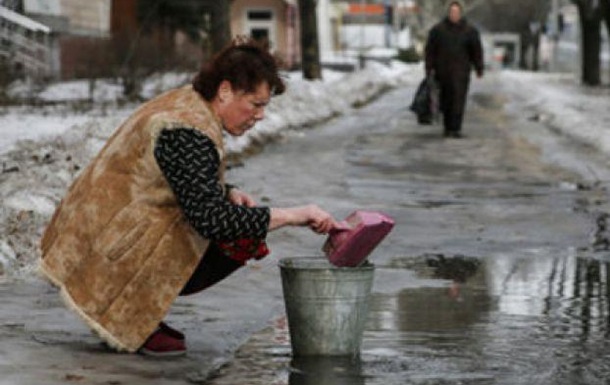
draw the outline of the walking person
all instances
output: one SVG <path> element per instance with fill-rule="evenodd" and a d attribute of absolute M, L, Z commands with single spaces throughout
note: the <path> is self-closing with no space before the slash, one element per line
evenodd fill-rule
<path fill-rule="evenodd" d="M 483 50 L 478 30 L 463 18 L 463 6 L 457 1 L 452 1 L 449 6 L 447 17 L 433 27 L 429 33 L 425 53 L 425 67 L 427 76 L 432 76 L 438 82 L 440 90 L 440 109 L 443 114 L 444 136 L 458 138 L 462 135 L 462 125 L 470 79 L 470 75 L 473 67 L 480 79 L 484 75 Z"/>
<path fill-rule="evenodd" d="M 317 233 L 327 233 L 338 224 L 329 213 L 312 204 L 299 207 L 273 208 L 258 206 L 251 196 L 224 181 L 224 134 L 240 137 L 264 117 L 264 111 L 272 96 L 282 94 L 285 88 L 274 58 L 265 50 L 252 41 L 235 41 L 201 69 L 192 84 L 168 92 L 144 104 L 121 125 L 99 153 L 72 184 L 46 229 L 41 242 L 42 257 L 40 265 L 42 273 L 59 288 L 65 300 L 107 344 L 118 350 L 164 356 L 185 354 L 185 335 L 162 322 L 176 296 L 197 293 L 225 278 L 252 258 L 263 258 L 268 252 L 265 241 L 268 232 L 284 226 L 307 226 Z"/>

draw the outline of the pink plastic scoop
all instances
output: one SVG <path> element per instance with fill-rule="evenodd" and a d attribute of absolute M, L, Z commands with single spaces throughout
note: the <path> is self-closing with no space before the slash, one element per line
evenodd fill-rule
<path fill-rule="evenodd" d="M 340 222 L 341 227 L 332 229 L 322 249 L 331 263 L 336 266 L 343 267 L 355 267 L 361 265 L 366 259 L 377 245 L 381 242 L 394 226 L 394 220 L 387 215 L 379 212 L 369 211 L 355 211 L 347 217 L 344 221 Z"/>

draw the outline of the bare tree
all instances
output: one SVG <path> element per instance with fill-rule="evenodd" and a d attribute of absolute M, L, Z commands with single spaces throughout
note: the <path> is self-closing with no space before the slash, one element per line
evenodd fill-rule
<path fill-rule="evenodd" d="M 7 88 L 14 79 L 14 75 L 11 63 L 3 57 L 0 57 L 0 105 L 6 102 L 7 96 Z"/>
<path fill-rule="evenodd" d="M 413 26 L 415 36 L 424 42 L 430 29 L 435 23 L 437 23 L 444 13 L 446 9 L 444 2 L 435 2 L 427 0 L 416 0 L 418 12 L 416 21 Z"/>
<path fill-rule="evenodd" d="M 483 26 L 490 32 L 509 32 L 518 34 L 521 38 L 521 61 L 519 64 L 521 68 L 536 70 L 539 68 L 539 62 L 538 55 L 540 38 L 550 10 L 550 1 L 513 0 L 488 0 L 472 5 L 467 15 L 471 19 L 478 24 Z"/>
<path fill-rule="evenodd" d="M 230 41 L 230 8 L 231 0 L 137 0 L 137 22 L 129 28 L 122 28 L 112 36 L 112 51 L 116 56 L 117 74 L 124 86 L 123 93 L 126 98 L 135 99 L 139 97 L 142 79 L 154 71 L 180 67 L 182 62 L 190 68 L 195 60 L 193 57 L 179 56 L 175 46 L 175 35 L 178 30 L 188 36 L 191 42 L 200 45 L 202 58 L 207 58 L 227 45 Z"/>
<path fill-rule="evenodd" d="M 610 35 L 610 0 L 603 0 L 601 6 L 602 4 L 602 16 L 606 26 L 606 30 L 609 37 Z"/>
<path fill-rule="evenodd" d="M 148 28 L 154 27 L 168 30 L 171 37 L 176 30 L 184 31 L 193 41 L 200 41 L 202 29 L 209 34 L 212 52 L 218 52 L 231 41 L 230 20 L 230 7 L 233 0 L 157 0 L 153 1 L 145 0 L 139 0 L 138 4 L 141 21 Z"/>
<path fill-rule="evenodd" d="M 605 0 L 603 1 L 602 2 L 602 12 L 608 33 L 609 36 L 610 34 L 610 0 Z"/>
<path fill-rule="evenodd" d="M 217 52 L 227 45 L 231 41 L 230 18 L 230 7 L 232 0 L 217 0 L 207 2 L 211 8 L 211 35 L 212 51 Z"/>
<path fill-rule="evenodd" d="M 303 77 L 310 80 L 322 78 L 321 69 L 319 48 L 317 26 L 317 15 L 316 10 L 317 0 L 299 0 L 299 9 L 301 21 L 301 42 Z"/>

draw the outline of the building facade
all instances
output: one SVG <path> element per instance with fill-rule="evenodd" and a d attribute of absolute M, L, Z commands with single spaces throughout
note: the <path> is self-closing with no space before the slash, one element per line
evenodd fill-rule
<path fill-rule="evenodd" d="M 36 75 L 42 73 L 47 77 L 66 79 L 70 78 L 110 76 L 120 60 L 121 52 L 131 49 L 128 45 L 147 45 L 154 48 L 157 41 L 171 46 L 172 50 L 191 59 L 190 65 L 205 59 L 204 47 L 192 42 L 178 29 L 167 31 L 162 28 L 156 31 L 141 25 L 138 12 L 142 5 L 148 5 L 142 0 L 0 0 L 0 5 L 18 19 L 28 20 L 19 27 L 27 29 L 21 33 L 28 36 L 34 34 L 26 28 L 38 24 L 38 38 L 46 50 L 45 56 L 46 70 L 36 70 Z M 231 36 L 250 36 L 265 43 L 287 68 L 297 68 L 301 62 L 300 23 L 298 0 L 230 0 L 230 22 Z M 342 49 L 366 45 L 358 40 L 363 34 L 361 22 L 351 26 L 354 32 L 348 36 L 346 32 L 352 19 L 362 20 L 362 15 L 354 1 L 317 0 L 318 40 L 323 63 Z M 383 7 L 378 4 L 371 4 L 365 8 L 372 13 L 381 20 Z M 202 24 L 209 23 L 208 15 L 201 14 Z M 157 45 L 158 51 L 168 52 L 165 45 Z M 6 35 L 4 43 L 15 39 Z M 130 56 L 139 56 L 138 51 Z M 202 33 L 206 27 L 202 25 Z"/>
<path fill-rule="evenodd" d="M 17 12 L 12 9 L 0 5 L 0 58 L 2 62 L 2 71 L 10 72 L 10 76 L 19 76 L 32 75 L 38 77 L 47 77 L 53 72 L 53 45 L 50 28 Z"/>
<path fill-rule="evenodd" d="M 287 67 L 292 67 L 300 62 L 300 33 L 297 0 L 233 0 L 231 7 L 231 31 L 233 36 L 250 36 L 268 46 L 271 52 L 277 55 Z"/>

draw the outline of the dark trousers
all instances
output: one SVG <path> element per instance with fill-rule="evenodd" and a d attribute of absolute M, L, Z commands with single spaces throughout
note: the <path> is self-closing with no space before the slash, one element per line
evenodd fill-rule
<path fill-rule="evenodd" d="M 463 114 L 459 114 L 452 111 L 448 112 L 444 112 L 443 117 L 444 129 L 445 133 L 460 133 L 462 128 Z"/>
<path fill-rule="evenodd" d="M 234 260 L 224 255 L 214 242 L 211 242 L 209 247 L 196 269 L 180 293 L 183 296 L 197 293 L 221 281 L 243 265 L 239 262 Z"/>
<path fill-rule="evenodd" d="M 443 119 L 445 134 L 452 133 L 460 133 L 462 129 L 462 125 L 469 83 L 469 79 L 439 79 L 440 93 L 440 108 L 443 114 Z"/>

